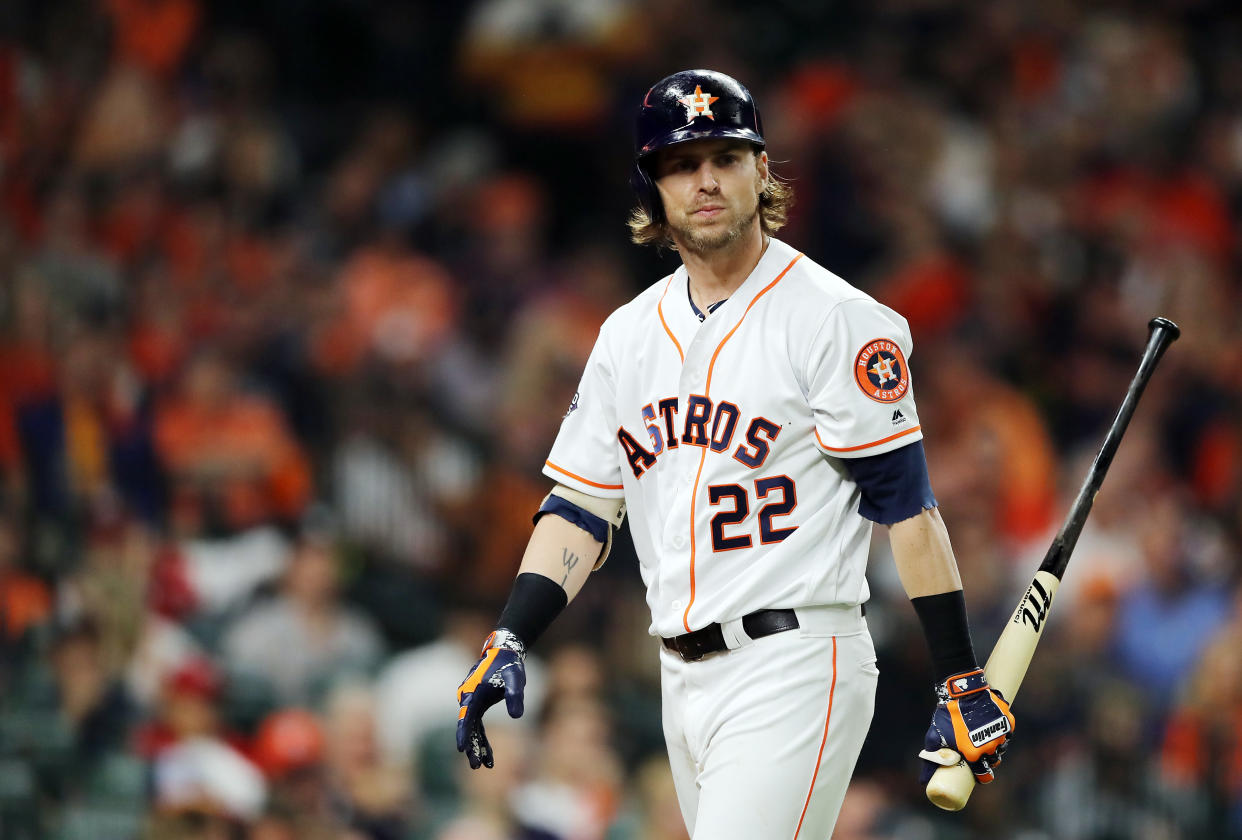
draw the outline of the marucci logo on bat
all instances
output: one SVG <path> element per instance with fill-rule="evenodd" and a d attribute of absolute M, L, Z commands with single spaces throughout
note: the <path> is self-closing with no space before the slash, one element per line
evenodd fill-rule
<path fill-rule="evenodd" d="M 1008 719 L 1001 717 L 981 727 L 970 732 L 970 738 L 973 745 L 977 747 L 997 737 L 1010 731 L 1009 723 Z"/>
<path fill-rule="evenodd" d="M 1034 579 L 1023 600 L 1021 608 L 1014 616 L 1015 624 L 1019 621 L 1030 626 L 1035 632 L 1039 632 L 1043 623 L 1046 619 L 1051 604 L 1051 596 L 1040 583 L 1038 579 Z"/>

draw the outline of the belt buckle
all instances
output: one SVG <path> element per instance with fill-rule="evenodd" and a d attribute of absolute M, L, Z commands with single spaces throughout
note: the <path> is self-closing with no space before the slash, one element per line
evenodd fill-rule
<path fill-rule="evenodd" d="M 683 643 L 684 636 L 678 636 L 667 639 L 670 644 L 671 649 L 685 662 L 693 662 L 701 660 L 704 657 L 702 652 L 691 648 Z"/>
<path fill-rule="evenodd" d="M 682 637 L 676 637 L 674 640 L 678 653 L 685 662 L 693 662 L 701 660 L 704 657 L 702 651 L 697 649 L 691 649 L 689 645 L 683 645 Z"/>

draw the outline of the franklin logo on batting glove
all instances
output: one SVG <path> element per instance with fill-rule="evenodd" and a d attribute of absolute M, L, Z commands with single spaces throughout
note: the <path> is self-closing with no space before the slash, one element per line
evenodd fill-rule
<path fill-rule="evenodd" d="M 950 677 L 936 687 L 939 702 L 932 719 L 920 757 L 924 762 L 920 782 L 925 785 L 938 766 L 951 766 L 964 759 L 980 784 L 986 784 L 994 779 L 994 768 L 998 766 L 1008 745 L 1009 734 L 1014 730 L 1014 720 L 1005 698 L 988 684 L 981 668 Z"/>
<path fill-rule="evenodd" d="M 1010 732 L 1009 721 L 1006 717 L 1001 717 L 991 723 L 970 732 L 970 737 L 971 741 L 975 746 L 979 746 L 992 740 L 997 736 Z"/>

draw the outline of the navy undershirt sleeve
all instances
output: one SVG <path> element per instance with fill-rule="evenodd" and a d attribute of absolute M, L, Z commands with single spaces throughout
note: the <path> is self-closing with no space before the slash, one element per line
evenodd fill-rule
<path fill-rule="evenodd" d="M 547 498 L 533 518 L 536 523 L 545 514 L 550 513 L 559 516 L 574 525 L 591 534 L 596 541 L 602 544 L 607 542 L 609 524 L 600 517 L 576 505 L 561 497 L 553 495 Z"/>
<path fill-rule="evenodd" d="M 925 509 L 935 508 L 937 504 L 930 485 L 923 445 L 920 440 L 906 446 L 875 456 L 842 459 L 847 470 L 861 490 L 860 515 L 878 524 L 889 525 L 911 518 Z"/>

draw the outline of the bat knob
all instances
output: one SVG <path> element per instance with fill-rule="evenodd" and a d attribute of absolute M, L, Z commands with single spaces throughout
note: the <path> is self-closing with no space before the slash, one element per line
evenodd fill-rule
<path fill-rule="evenodd" d="M 959 811 L 966 805 L 976 785 L 973 773 L 963 761 L 951 767 L 942 767 L 936 770 L 926 788 L 926 795 L 933 804 L 945 811 Z"/>
<path fill-rule="evenodd" d="M 1149 330 L 1154 331 L 1158 329 L 1164 330 L 1171 334 L 1171 340 L 1175 340 L 1180 337 L 1181 329 L 1176 323 L 1169 319 L 1161 316 L 1156 316 L 1149 323 Z"/>

